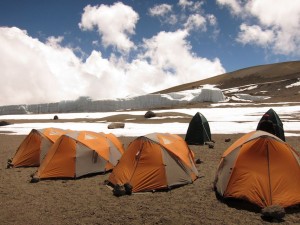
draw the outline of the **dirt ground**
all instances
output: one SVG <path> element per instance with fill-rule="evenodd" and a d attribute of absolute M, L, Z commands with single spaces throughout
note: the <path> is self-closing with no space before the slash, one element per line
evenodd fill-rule
<path fill-rule="evenodd" d="M 0 198 L 0 224 L 13 225 L 20 225 L 29 224 L 33 225 L 50 224 L 62 225 L 69 224 L 126 224 L 130 225 L 139 224 L 228 224 L 269 224 L 270 222 L 263 220 L 260 212 L 237 205 L 233 206 L 224 203 L 218 200 L 212 188 L 212 184 L 220 158 L 225 149 L 230 145 L 243 134 L 229 135 L 213 135 L 213 139 L 216 141 L 214 149 L 210 149 L 207 145 L 203 146 L 189 146 L 195 153 L 196 157 L 201 159 L 204 163 L 196 164 L 200 177 L 194 183 L 166 192 L 162 192 L 139 194 L 134 194 L 130 196 L 115 197 L 112 192 L 104 183 L 109 174 L 92 176 L 75 180 L 44 180 L 37 183 L 30 183 L 30 175 L 35 172 L 37 168 L 22 168 L 6 169 L 7 159 L 13 156 L 17 148 L 25 136 L 7 135 L 1 134 L 0 139 Z M 280 224 L 300 224 L 300 210 L 296 208 L 288 212 Z M 299 151 L 300 147 L 300 137 L 287 137 L 287 142 Z M 119 137 L 126 147 L 136 137 Z M 225 138 L 230 138 L 231 142 L 225 142 Z"/>

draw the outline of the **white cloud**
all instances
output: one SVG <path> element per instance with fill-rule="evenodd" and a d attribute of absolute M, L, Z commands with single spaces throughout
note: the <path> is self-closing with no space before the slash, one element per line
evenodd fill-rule
<path fill-rule="evenodd" d="M 300 56 L 300 1 L 288 0 L 251 0 L 247 1 L 233 0 L 217 0 L 218 4 L 228 7 L 232 14 L 239 17 L 245 21 L 241 24 L 239 33 L 236 41 L 242 42 L 244 44 L 251 44 L 260 46 L 265 48 L 268 47 L 273 53 L 278 54 Z M 252 21 L 258 21 L 255 23 Z"/>
<path fill-rule="evenodd" d="M 158 17 L 161 23 L 169 24 L 173 25 L 177 23 L 178 22 L 177 15 L 173 14 L 172 7 L 173 9 L 172 5 L 166 4 L 159 4 L 161 5 L 156 5 L 148 10 L 149 11 L 149 15 L 153 17 Z"/>
<path fill-rule="evenodd" d="M 134 47 L 134 43 L 129 39 L 129 36 L 135 33 L 135 27 L 138 20 L 139 16 L 131 7 L 119 2 L 111 6 L 104 5 L 96 6 L 91 6 L 89 5 L 84 8 L 84 12 L 82 15 L 81 21 L 78 26 L 83 30 L 93 30 L 95 27 L 98 31 L 100 36 L 101 36 L 103 45 L 107 47 L 112 45 L 122 52 L 128 52 Z"/>
<path fill-rule="evenodd" d="M 172 11 L 172 6 L 168 4 L 159 4 L 161 5 L 156 5 L 153 7 L 149 9 L 149 14 L 152 16 L 163 16 Z"/>
<path fill-rule="evenodd" d="M 255 25 L 249 26 L 246 24 L 241 24 L 240 29 L 241 30 L 238 35 L 237 40 L 242 43 L 245 44 L 252 42 L 253 42 L 263 47 L 267 47 L 273 40 L 275 36 L 272 30 L 261 30 L 263 29 L 259 26 Z"/>
<path fill-rule="evenodd" d="M 296 55 L 300 56 L 300 1 L 286 0 L 263 0 L 265 1 L 252 0 L 246 4 L 245 8 L 249 14 L 255 17 L 259 20 L 259 25 L 264 28 L 272 30 L 276 34 L 273 40 L 272 46 L 274 53 L 281 54 L 290 55 L 288 54 Z"/>
<path fill-rule="evenodd" d="M 118 57 L 112 54 L 109 58 L 104 58 L 100 51 L 93 51 L 84 63 L 75 55 L 72 49 L 60 46 L 61 37 L 51 37 L 44 43 L 29 36 L 26 32 L 16 28 L 1 28 L 0 30 L 0 57 L 6 60 L 0 60 L 1 78 L 2 83 L 0 101 L 2 105 L 17 104 L 29 104 L 53 102 L 64 100 L 76 99 L 80 96 L 89 96 L 93 99 L 120 98 L 130 95 L 144 94 L 164 89 L 172 86 L 203 79 L 226 72 L 218 59 L 210 60 L 195 55 L 186 39 L 189 35 L 186 30 L 179 30 L 175 32 L 161 32 L 149 39 L 145 39 L 139 55 L 131 61 L 122 56 Z"/>
<path fill-rule="evenodd" d="M 217 0 L 217 3 L 222 6 L 227 6 L 230 10 L 233 15 L 237 15 L 241 13 L 243 10 L 241 5 L 241 1 L 239 0 Z"/>
<path fill-rule="evenodd" d="M 56 37 L 52 36 L 51 36 L 47 38 L 46 44 L 54 47 L 58 47 L 60 45 L 64 38 L 63 36 Z"/>
<path fill-rule="evenodd" d="M 0 100 L 1 104 L 40 103 L 44 102 L 61 100 L 63 95 L 67 99 L 73 99 L 79 95 L 85 83 L 79 77 L 76 67 L 80 62 L 70 49 L 57 47 L 58 43 L 48 42 L 50 44 L 44 44 L 37 40 L 30 37 L 26 32 L 14 27 L 12 28 L 2 27 L 0 30 L 0 58 L 6 60 L 0 60 L 1 76 L 1 93 Z"/>
<path fill-rule="evenodd" d="M 212 61 L 205 58 L 201 58 L 193 55 L 191 47 L 187 41 L 188 32 L 185 30 L 178 30 L 175 32 L 161 32 L 157 35 L 149 39 L 144 41 L 145 45 L 146 51 L 143 57 L 150 60 L 151 64 L 165 72 L 167 76 L 169 81 L 176 84 L 184 83 L 198 80 L 207 78 L 213 75 L 211 74 L 217 75 L 225 72 L 218 58 Z"/>
<path fill-rule="evenodd" d="M 182 7 L 185 8 L 193 5 L 193 1 L 185 0 L 179 0 L 178 4 Z"/>
<path fill-rule="evenodd" d="M 190 30 L 194 29 L 199 30 L 199 29 L 203 31 L 206 31 L 206 19 L 202 16 L 198 14 L 192 14 L 194 15 L 190 15 L 187 20 L 185 24 L 184 23 L 184 27 L 188 30 Z"/>
<path fill-rule="evenodd" d="M 218 24 L 217 19 L 213 14 L 206 14 L 204 10 L 202 10 L 202 6 L 205 2 L 199 1 L 179 0 L 177 6 L 175 5 L 164 4 L 156 5 L 148 10 L 151 16 L 155 16 L 159 18 L 159 19 L 162 24 L 166 24 L 173 25 L 172 27 L 178 29 L 185 29 L 191 32 L 194 31 L 199 32 L 205 32 L 208 30 L 207 27 L 208 25 L 213 27 L 212 34 L 211 36 L 215 39 L 219 32 L 217 28 Z"/>
<path fill-rule="evenodd" d="M 206 16 L 209 23 L 210 24 L 213 26 L 216 26 L 218 24 L 217 19 L 213 14 L 207 14 L 207 16 Z"/>

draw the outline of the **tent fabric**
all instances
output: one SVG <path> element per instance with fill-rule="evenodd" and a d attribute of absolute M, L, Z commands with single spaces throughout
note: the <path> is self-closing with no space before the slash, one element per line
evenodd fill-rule
<path fill-rule="evenodd" d="M 300 161 L 299 154 L 288 144 L 283 141 L 279 138 L 267 132 L 261 131 L 253 131 L 243 136 L 231 145 L 223 154 L 215 177 L 214 186 L 217 193 L 224 198 L 234 198 L 246 200 L 262 208 L 273 205 L 278 205 L 285 207 L 295 205 L 300 203 Z"/>
<path fill-rule="evenodd" d="M 105 172 L 111 170 L 117 163 L 124 152 L 124 149 L 122 144 L 117 137 L 112 134 L 97 133 L 90 131 L 75 131 L 61 136 L 49 150 L 46 156 L 34 176 L 35 179 L 54 178 L 77 178 L 89 174 Z"/>
<path fill-rule="evenodd" d="M 70 131 L 68 130 L 64 130 L 56 128 L 46 128 L 44 129 L 32 129 L 31 131 L 25 138 L 19 146 L 12 160 L 11 165 L 13 167 L 30 167 L 39 166 L 41 161 L 45 156 L 48 150 L 57 139 L 62 135 Z"/>
<path fill-rule="evenodd" d="M 206 142 L 210 142 L 211 140 L 211 133 L 209 124 L 207 120 L 204 115 L 198 112 L 193 116 L 193 117 L 189 124 L 189 126 L 186 134 L 185 141 L 190 145 L 202 145 Z"/>
<path fill-rule="evenodd" d="M 270 133 L 278 137 L 282 140 L 285 141 L 285 137 L 284 133 L 283 124 L 280 118 L 276 112 L 271 108 L 263 115 L 259 122 L 256 130 L 262 130 Z"/>
<path fill-rule="evenodd" d="M 194 164 L 194 159 L 192 151 L 188 147 L 184 140 L 179 135 L 164 133 L 154 133 L 139 137 L 132 141 L 109 177 L 108 182 L 114 186 L 117 185 L 123 185 L 129 183 L 132 187 L 132 192 L 138 192 L 158 190 L 166 189 L 191 183 L 197 178 L 198 172 Z"/>

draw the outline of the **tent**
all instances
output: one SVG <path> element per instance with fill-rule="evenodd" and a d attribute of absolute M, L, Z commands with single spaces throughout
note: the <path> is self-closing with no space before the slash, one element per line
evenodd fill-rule
<path fill-rule="evenodd" d="M 90 131 L 73 131 L 73 132 L 63 135 L 59 138 L 49 150 L 37 171 L 33 177 L 32 182 L 36 182 L 40 179 L 51 178 L 77 178 L 89 174 L 105 172 L 112 169 L 117 163 L 124 151 L 122 144 L 117 137 L 112 134 L 97 133 Z"/>
<path fill-rule="evenodd" d="M 214 183 L 214 187 L 218 195 L 224 198 L 229 198 L 242 199 L 262 208 L 274 205 L 279 205 L 282 207 L 292 206 L 300 203 L 300 161 L 299 154 L 288 144 L 277 137 L 267 132 L 261 131 L 254 131 L 244 135 L 235 142 L 223 153 L 216 175 Z"/>
<path fill-rule="evenodd" d="M 197 112 L 192 119 L 189 124 L 189 126 L 186 134 L 185 141 L 190 145 L 202 145 L 206 142 L 210 142 L 211 140 L 211 136 L 210 127 L 208 122 L 206 118 L 201 113 Z"/>
<path fill-rule="evenodd" d="M 283 124 L 278 115 L 275 111 L 271 108 L 263 115 L 258 124 L 257 129 L 258 130 L 262 130 L 270 133 L 273 134 L 278 137 L 284 141 L 285 141 L 285 137 L 284 133 Z"/>
<path fill-rule="evenodd" d="M 48 150 L 57 139 L 62 135 L 70 131 L 68 130 L 64 130 L 56 128 L 47 128 L 43 129 L 32 129 L 31 131 L 25 138 L 19 146 L 12 160 L 8 160 L 8 168 L 13 167 L 20 167 L 39 166 L 41 161 L 45 156 Z"/>
<path fill-rule="evenodd" d="M 110 175 L 108 181 L 112 186 L 129 184 L 132 188 L 132 192 L 138 192 L 170 189 L 179 186 L 191 183 L 197 178 L 198 172 L 195 166 L 193 152 L 188 147 L 184 140 L 178 135 L 166 133 L 154 133 L 139 137 L 132 141 L 116 166 Z"/>

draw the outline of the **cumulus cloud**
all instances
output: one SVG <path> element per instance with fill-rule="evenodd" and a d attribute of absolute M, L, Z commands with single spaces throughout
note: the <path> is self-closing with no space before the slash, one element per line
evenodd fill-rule
<path fill-rule="evenodd" d="M 204 79 L 213 75 L 224 73 L 225 71 L 218 58 L 212 61 L 205 58 L 197 57 L 192 53 L 190 44 L 186 39 L 188 36 L 188 32 L 185 30 L 178 30 L 175 32 L 165 32 L 163 31 L 158 34 L 150 39 L 144 40 L 144 46 L 146 50 L 142 58 L 150 59 L 151 64 L 162 71 L 164 71 L 168 80 L 175 84 L 183 83 Z"/>
<path fill-rule="evenodd" d="M 184 8 L 192 6 L 194 4 L 193 1 L 185 0 L 179 0 L 178 4 L 182 7 Z"/>
<path fill-rule="evenodd" d="M 273 53 L 278 54 L 300 56 L 300 1 L 287 0 L 251 0 L 247 1 L 231 0 L 216 0 L 220 5 L 227 6 L 234 15 L 237 16 L 246 21 L 242 23 L 236 40 L 244 44 L 258 45 L 258 46 L 266 48 L 268 47 Z M 256 23 L 252 21 L 257 21 Z"/>
<path fill-rule="evenodd" d="M 149 15 L 154 17 L 158 17 L 161 23 L 164 24 L 177 25 L 178 29 L 185 29 L 191 32 L 195 31 L 196 32 L 205 32 L 208 30 L 208 26 L 212 26 L 212 35 L 215 40 L 219 32 L 218 27 L 217 18 L 212 14 L 206 14 L 202 8 L 203 2 L 201 1 L 179 0 L 177 6 L 172 7 L 172 5 L 164 4 L 156 5 L 149 9 Z"/>
<path fill-rule="evenodd" d="M 93 51 L 85 61 L 81 61 L 74 53 L 72 49 L 60 45 L 60 37 L 51 37 L 44 43 L 29 36 L 26 32 L 14 27 L 6 28 L 1 27 L 0 32 L 0 57 L 5 60 L 0 61 L 2 83 L 0 100 L 1 104 L 30 104 L 52 102 L 75 99 L 81 96 L 89 96 L 93 99 L 108 99 L 133 95 L 145 94 L 188 82 L 199 80 L 226 72 L 218 58 L 210 60 L 196 56 L 191 50 L 191 46 L 187 40 L 188 34 L 187 30 L 179 30 L 175 32 L 161 32 L 153 37 L 143 41 L 143 50 L 130 62 L 121 56 L 116 56 L 112 54 L 109 58 L 105 58 L 100 51 Z"/>
<path fill-rule="evenodd" d="M 255 25 L 249 26 L 246 24 L 241 24 L 240 29 L 241 30 L 238 35 L 237 40 L 242 43 L 245 44 L 253 42 L 263 47 L 267 47 L 273 40 L 275 36 L 275 35 L 272 30 L 261 30 L 263 29 L 259 26 Z"/>
<path fill-rule="evenodd" d="M 44 42 L 32 37 L 24 30 L 14 27 L 0 27 L 0 58 L 0 63 L 2 83 L 0 101 L 2 105 L 17 104 L 31 104 L 53 102 L 64 100 L 74 100 L 81 96 L 88 96 L 94 99 L 111 99 L 150 93 L 185 83 L 203 79 L 226 72 L 218 58 L 212 60 L 198 56 L 194 53 L 188 40 L 191 30 L 196 29 L 201 30 L 206 29 L 207 24 L 214 25 L 218 22 L 212 16 L 193 13 L 188 17 L 184 17 L 185 21 L 180 28 L 172 32 L 161 31 L 152 37 L 145 39 L 140 43 L 133 43 L 129 36 L 134 34 L 139 15 L 130 7 L 120 2 L 110 6 L 105 5 L 85 7 L 79 25 L 83 31 L 96 29 L 100 35 L 99 41 L 93 41 L 92 45 L 111 46 L 121 51 L 103 55 L 101 51 L 94 50 L 83 59 L 75 55 L 77 48 L 61 45 L 64 40 L 64 36 L 50 36 Z M 186 10 L 198 8 L 197 4 L 191 1 L 181 1 L 181 4 L 185 4 Z M 170 12 L 167 6 L 165 12 L 156 10 L 158 16 Z M 136 46 L 140 46 L 135 50 L 136 55 L 129 51 Z M 129 61 L 127 54 L 119 54 L 120 52 L 132 53 Z M 169 18 L 176 14 L 170 13 Z"/>
<path fill-rule="evenodd" d="M 153 7 L 149 9 L 149 14 L 152 16 L 163 16 L 172 11 L 172 6 L 168 4 L 159 4 L 161 5 L 156 5 Z"/>
<path fill-rule="evenodd" d="M 103 5 L 97 6 L 93 6 L 87 5 L 84 9 L 79 26 L 82 30 L 93 30 L 95 27 L 99 33 L 101 37 L 102 42 L 105 47 L 111 46 L 116 47 L 119 51 L 124 52 L 128 52 L 134 47 L 134 43 L 128 38 L 135 33 L 135 27 L 137 22 L 139 18 L 138 14 L 129 6 L 125 5 L 119 2 L 111 6 Z"/>
<path fill-rule="evenodd" d="M 84 86 L 84 81 L 80 80 L 79 74 L 76 68 L 80 62 L 71 50 L 64 48 L 58 47 L 58 42 L 48 40 L 48 44 L 43 44 L 38 40 L 30 37 L 26 32 L 14 27 L 12 28 L 0 27 L 0 58 L 6 60 L 0 60 L 1 76 L 1 91 L 0 102 L 12 104 L 29 103 L 33 103 L 62 100 L 62 98 L 71 99 L 78 96 Z"/>
<path fill-rule="evenodd" d="M 237 15 L 242 13 L 243 9 L 241 5 L 242 4 L 240 0 L 217 0 L 217 2 L 219 5 L 228 7 L 233 15 Z"/>
<path fill-rule="evenodd" d="M 157 4 L 148 10 L 150 16 L 159 18 L 160 22 L 164 24 L 169 24 L 173 25 L 177 23 L 178 22 L 177 15 L 173 13 L 173 9 L 172 5 L 166 4 Z"/>
<path fill-rule="evenodd" d="M 197 29 L 197 30 L 199 29 L 205 31 L 206 31 L 206 18 L 205 18 L 202 16 L 198 14 L 192 14 L 194 15 L 190 15 L 187 20 L 185 24 L 184 23 L 184 27 L 188 30 Z"/>

